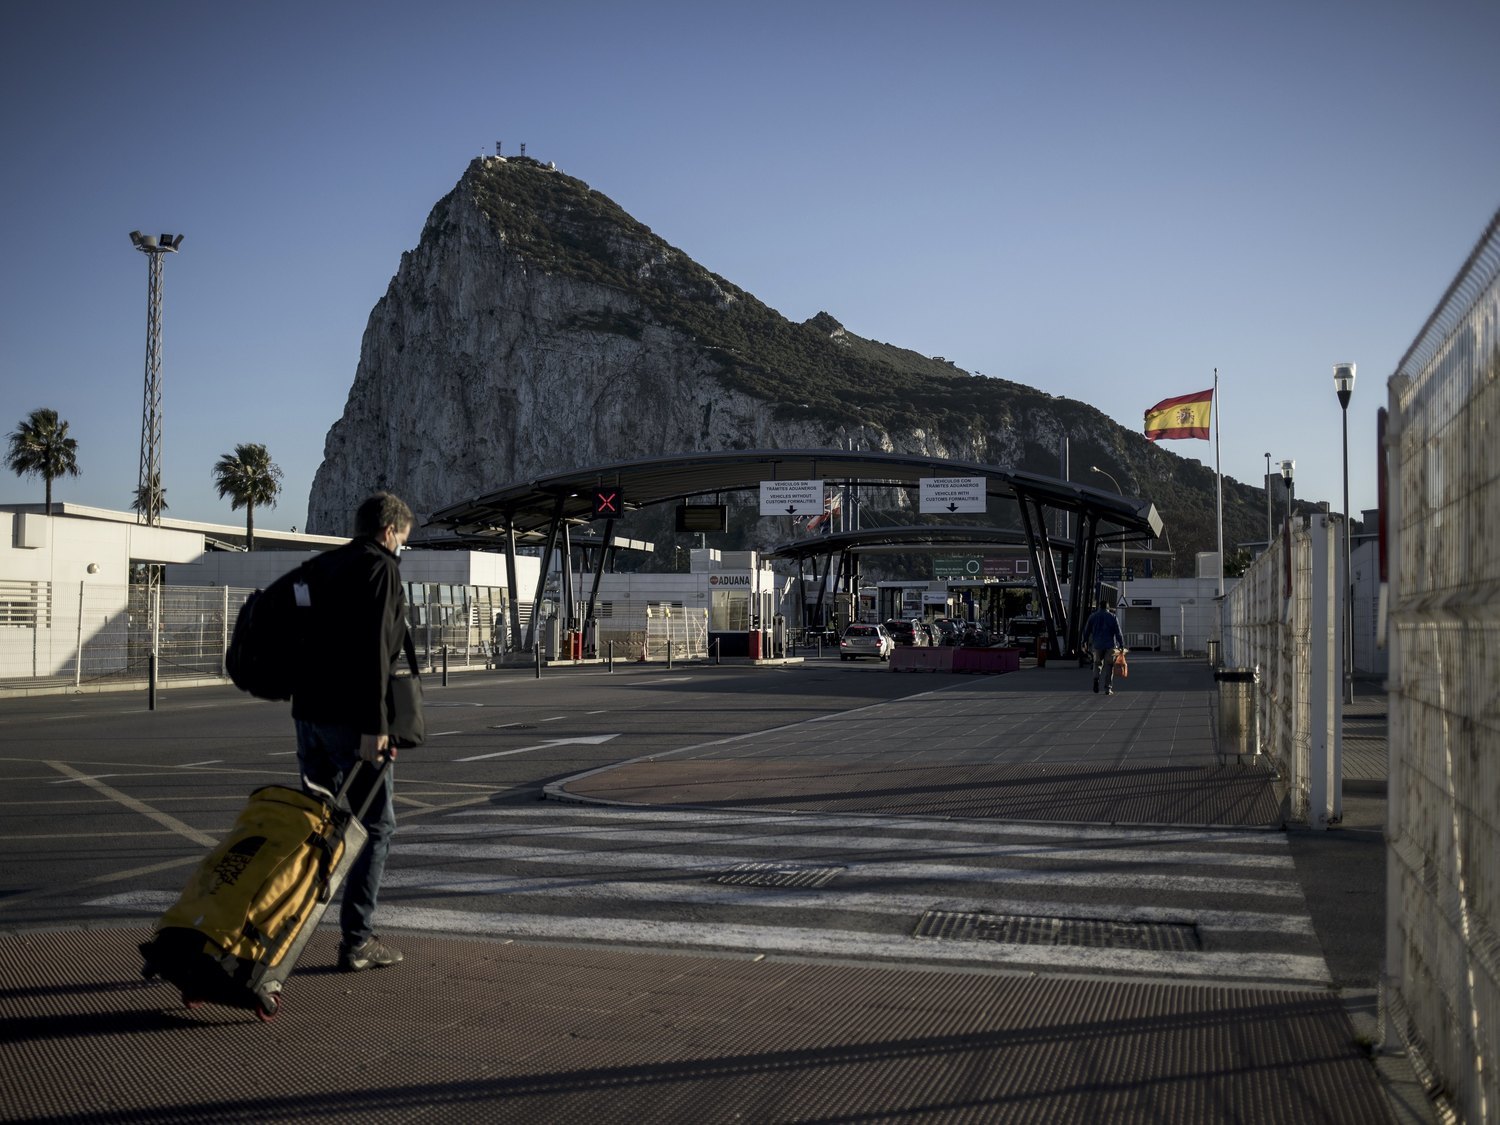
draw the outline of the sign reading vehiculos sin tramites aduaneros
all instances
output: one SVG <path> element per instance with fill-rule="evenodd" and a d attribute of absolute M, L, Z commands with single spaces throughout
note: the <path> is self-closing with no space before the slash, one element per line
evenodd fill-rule
<path fill-rule="evenodd" d="M 920 481 L 919 511 L 924 514 L 949 513 L 982 513 L 986 511 L 985 477 L 922 477 Z"/>
<path fill-rule="evenodd" d="M 807 516 L 822 515 L 824 511 L 824 481 L 820 480 L 764 480 L 760 482 L 761 495 L 760 512 L 762 516 Z"/>

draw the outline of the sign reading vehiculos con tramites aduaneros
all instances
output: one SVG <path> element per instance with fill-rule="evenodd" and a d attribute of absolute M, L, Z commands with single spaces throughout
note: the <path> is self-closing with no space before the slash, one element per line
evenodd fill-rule
<path fill-rule="evenodd" d="M 764 480 L 760 482 L 760 515 L 765 516 L 811 516 L 822 515 L 824 511 L 824 481 L 820 480 Z"/>
<path fill-rule="evenodd" d="M 956 513 L 982 513 L 986 511 L 985 477 L 921 477 L 920 481 L 919 510 L 922 514 Z"/>

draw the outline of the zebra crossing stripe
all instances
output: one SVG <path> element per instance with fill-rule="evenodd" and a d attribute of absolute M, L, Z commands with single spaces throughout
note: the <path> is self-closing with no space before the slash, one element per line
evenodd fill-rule
<path fill-rule="evenodd" d="M 1288 850 L 1283 833 L 1257 829 L 1233 830 L 1194 828 L 1125 827 L 929 817 L 907 817 L 796 812 L 756 813 L 685 810 L 567 807 L 550 806 L 539 808 L 516 807 L 472 809 L 457 813 L 450 819 L 491 819 L 512 822 L 542 821 L 548 824 L 608 825 L 623 822 L 642 822 L 660 826 L 679 824 L 708 824 L 725 827 L 797 825 L 826 830 L 872 830 L 882 833 L 895 832 L 986 839 L 1027 839 L 1102 840 L 1143 843 L 1225 844 L 1244 849 L 1282 854 Z"/>
<path fill-rule="evenodd" d="M 1045 968 L 1061 971 L 1088 971 L 1235 981 L 1280 982 L 1325 986 L 1331 981 L 1320 956 L 1251 952 L 1169 952 L 1073 946 L 1065 947 L 937 940 L 904 935 L 882 935 L 836 930 L 730 924 L 699 924 L 657 920 L 479 912 L 390 905 L 377 910 L 377 922 L 387 928 L 528 939 L 588 941 L 897 962 L 940 962 L 971 967 Z"/>
<path fill-rule="evenodd" d="M 1191 876 L 1120 871 L 1073 871 L 1039 868 L 982 868 L 952 864 L 883 861 L 849 862 L 850 875 L 879 879 L 925 879 L 934 881 L 996 885 L 1041 884 L 1083 888 L 1130 887 L 1155 891 L 1249 895 L 1301 900 L 1301 887 L 1293 880 L 1282 881 L 1221 876 Z M 392 846 L 392 855 L 463 860 L 502 860 L 569 866 L 628 867 L 643 871 L 715 869 L 737 863 L 762 861 L 766 856 L 742 853 L 692 857 L 675 863 L 658 851 L 573 850 L 463 841 L 445 843 L 397 843 Z M 831 849 L 825 847 L 798 859 L 832 863 Z"/>
<path fill-rule="evenodd" d="M 804 909 L 915 916 L 931 909 L 962 913 L 1003 913 L 1068 918 L 1097 918 L 1104 915 L 1118 921 L 1193 924 L 1208 934 L 1270 933 L 1303 937 L 1315 936 L 1311 921 L 1306 915 L 1093 902 L 1040 901 L 1032 899 L 978 898 L 839 890 L 836 883 L 820 889 L 758 887 L 710 882 L 603 880 L 593 875 L 563 876 L 530 876 L 478 873 L 467 875 L 442 868 L 400 868 L 387 870 L 382 888 L 426 890 L 435 893 L 517 898 L 537 894 L 571 901 L 742 907 L 771 912 Z"/>
<path fill-rule="evenodd" d="M 1061 861 L 1084 860 L 1115 864 L 1227 866 L 1295 871 L 1290 854 L 1239 854 L 1205 851 L 1164 851 L 1135 847 L 1106 847 L 1068 848 L 1036 842 L 1006 844 L 974 841 L 934 840 L 930 835 L 918 841 L 894 835 L 864 837 L 839 835 L 829 838 L 816 830 L 801 834 L 767 835 L 679 828 L 655 831 L 607 825 L 585 827 L 559 825 L 504 831 L 506 837 L 566 837 L 648 844 L 696 845 L 719 843 L 782 849 L 827 848 L 831 842 L 841 851 L 892 851 L 906 845 L 939 850 L 947 858 L 1042 858 Z M 420 824 L 403 833 L 409 835 L 434 836 L 475 836 L 474 828 L 450 824 Z"/>

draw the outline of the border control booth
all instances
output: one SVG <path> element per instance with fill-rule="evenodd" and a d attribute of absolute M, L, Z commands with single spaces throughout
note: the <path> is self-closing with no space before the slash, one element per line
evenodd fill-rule
<path fill-rule="evenodd" d="M 903 489 L 922 498 L 913 508 L 943 523 L 866 533 L 857 530 L 793 540 L 767 552 L 771 557 L 796 560 L 805 598 L 805 565 L 812 565 L 814 589 L 857 599 L 859 550 L 873 545 L 849 537 L 883 533 L 887 549 L 922 544 L 947 547 L 1003 535 L 1016 555 L 1026 561 L 1048 648 L 1055 654 L 1077 654 L 1081 624 L 1097 578 L 1099 551 L 1154 539 L 1162 533 L 1162 521 L 1151 502 L 1065 480 L 980 463 L 902 454 L 822 449 L 685 453 L 576 469 L 518 482 L 434 512 L 425 525 L 476 543 L 502 544 L 512 560 L 518 543 L 542 547 L 541 575 L 546 576 L 554 552 L 571 559 L 570 536 L 583 525 L 603 523 L 599 551 L 610 551 L 617 523 L 644 506 L 695 501 L 706 506 L 722 504 L 725 494 L 760 492 L 760 518 L 786 516 L 790 523 L 824 515 L 825 489 Z M 766 607 L 753 600 L 743 609 L 726 597 L 719 633 L 745 635 L 747 647 L 770 630 Z M 598 567 L 584 607 L 563 606 L 564 613 L 582 620 L 592 619 L 597 594 Z M 512 647 L 530 650 L 536 641 L 534 619 L 523 637 L 520 619 L 512 616 Z M 946 503 L 929 508 L 929 495 L 941 495 Z M 1048 529 L 1065 524 L 1069 533 L 1057 536 Z M 777 490 L 777 502 L 768 509 L 767 492 Z M 508 604 L 520 604 L 513 589 Z"/>

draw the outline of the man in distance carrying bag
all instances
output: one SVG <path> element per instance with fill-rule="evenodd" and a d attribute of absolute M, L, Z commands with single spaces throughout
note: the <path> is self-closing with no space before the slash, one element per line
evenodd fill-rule
<path fill-rule="evenodd" d="M 326 658 L 308 662 L 291 697 L 301 771 L 306 781 L 335 793 L 359 760 L 376 764 L 395 757 L 399 741 L 393 737 L 390 704 L 394 671 L 408 646 L 405 598 L 399 572 L 399 552 L 410 532 L 414 518 L 408 506 L 393 494 L 379 492 L 362 502 L 355 515 L 355 538 L 308 563 L 312 613 L 309 634 Z M 340 916 L 342 935 L 338 965 L 347 972 L 400 963 L 403 954 L 380 941 L 373 931 L 373 916 L 395 825 L 392 767 L 377 772 L 363 771 L 354 788 L 371 781 L 380 787 L 361 819 L 370 834 L 368 844 L 349 872 L 344 887 Z M 364 793 L 354 793 L 349 804 L 357 809 Z M 420 691 L 405 693 L 409 708 L 413 694 L 420 708 Z"/>

